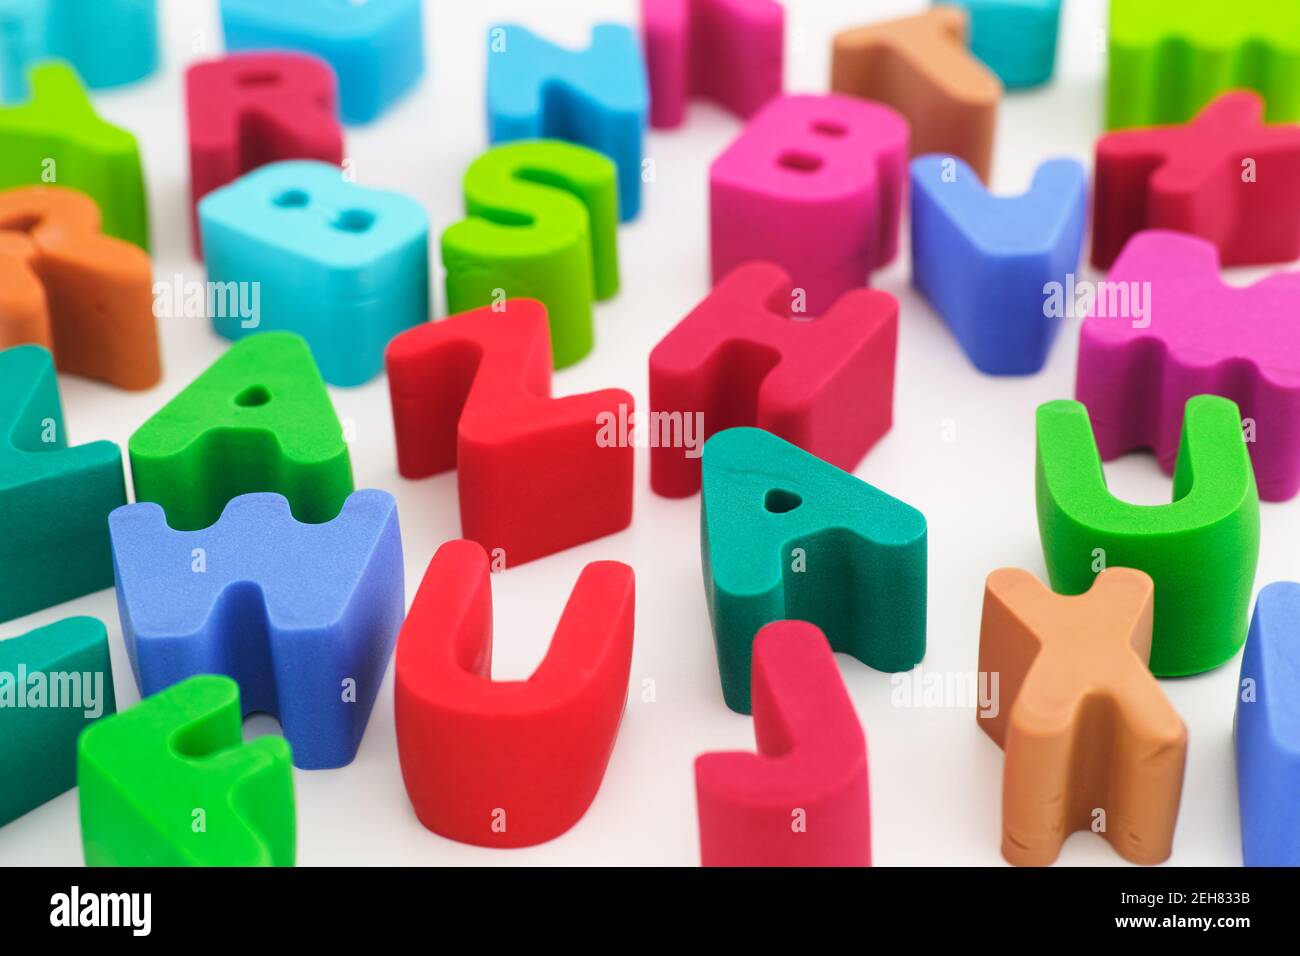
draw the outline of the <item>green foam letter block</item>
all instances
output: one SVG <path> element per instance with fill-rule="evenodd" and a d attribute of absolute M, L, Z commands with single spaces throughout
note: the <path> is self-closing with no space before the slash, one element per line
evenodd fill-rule
<path fill-rule="evenodd" d="M 749 714 L 752 644 L 758 629 L 770 622 L 791 618 L 812 622 L 824 632 L 834 651 L 848 653 L 879 671 L 908 671 L 924 657 L 927 589 L 927 538 L 925 518 L 919 511 L 761 428 L 731 428 L 715 434 L 704 446 L 702 468 L 701 531 L 705 590 L 713 627 L 723 692 L 728 707 Z"/>
<path fill-rule="evenodd" d="M 103 232 L 149 250 L 149 229 L 145 185 L 137 141 L 131 133 L 103 121 L 96 113 L 76 72 L 68 64 L 53 60 L 33 67 L 30 73 L 31 99 L 18 105 L 0 107 L 0 190 L 30 184 L 53 184 L 81 191 L 95 200 L 101 210 Z"/>
<path fill-rule="evenodd" d="M 85 730 L 78 743 L 77 770 L 84 855 L 88 866 L 293 866 L 296 831 L 290 745 L 282 736 L 264 736 L 244 744 L 238 684 L 227 676 L 201 675 L 182 681 Z"/>
<path fill-rule="evenodd" d="M 4 825 L 73 787 L 76 782 L 77 737 L 88 724 L 115 712 L 115 694 L 105 625 L 93 617 L 72 617 L 0 642 L 0 780 L 0 825 Z"/>
<path fill-rule="evenodd" d="M 353 487 L 350 459 L 339 420 L 305 341 L 295 333 L 266 331 L 237 343 L 133 434 L 128 445 L 137 500 L 160 503 L 173 530 L 194 531 L 214 524 L 228 500 L 248 492 L 277 492 L 288 498 L 293 516 L 304 523 L 321 523 L 336 518 Z"/>
<path fill-rule="evenodd" d="M 449 310 L 454 314 L 516 298 L 537 298 L 547 307 L 555 369 L 576 363 L 591 350 L 594 340 L 593 301 L 611 298 L 619 288 L 617 248 L 618 199 L 616 166 L 607 157 L 587 148 L 556 140 L 517 141 L 489 149 L 470 166 L 463 178 L 467 218 L 445 229 L 441 242 Z"/>
<path fill-rule="evenodd" d="M 1250 598 L 1258 559 L 1260 524 L 1258 494 L 1237 404 L 1220 396 L 1198 395 L 1187 401 L 1174 475 L 1172 504 L 1149 506 L 1122 502 L 1109 493 L 1086 407 L 1077 401 L 1059 400 L 1041 405 L 1037 412 L 1037 462 L 1036 489 L 1039 529 L 1050 582 L 1056 592 L 1074 596 L 1088 591 L 1096 575 L 1109 566 L 1141 569 L 1154 580 L 1155 600 L 1150 669 L 1158 677 L 1193 675 L 1216 667 L 1235 655 L 1245 639 Z"/>
<path fill-rule="evenodd" d="M 1284 0 L 1111 0 L 1107 108 L 1107 128 L 1181 124 L 1191 119 L 1223 91 L 1253 88 L 1266 102 L 1266 120 L 1271 123 L 1300 121 L 1300 2 Z"/>
<path fill-rule="evenodd" d="M 9 620 L 114 585 L 107 516 L 127 500 L 120 447 L 106 440 L 68 448 L 53 359 L 48 351 L 39 346 L 25 345 L 0 351 L 0 569 L 0 621 Z"/>

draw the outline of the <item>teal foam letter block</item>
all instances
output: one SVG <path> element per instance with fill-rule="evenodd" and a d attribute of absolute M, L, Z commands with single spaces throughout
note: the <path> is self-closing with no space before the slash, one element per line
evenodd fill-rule
<path fill-rule="evenodd" d="M 970 44 L 973 53 L 997 74 L 1008 89 L 1022 89 L 1040 85 L 1049 81 L 1054 69 L 1060 16 L 1061 0 L 934 0 L 935 4 L 944 3 L 962 6 L 970 15 Z"/>
<path fill-rule="evenodd" d="M 26 344 L 0 352 L 0 621 L 8 620 L 114 585 L 107 518 L 110 511 L 127 502 L 120 447 L 105 440 L 68 448 L 52 355 L 42 347 Z"/>
<path fill-rule="evenodd" d="M 0 642 L 0 778 L 0 825 L 4 825 L 73 787 L 76 781 L 76 745 L 80 731 L 99 718 L 115 713 L 115 694 L 105 625 L 93 617 L 72 617 Z"/>
<path fill-rule="evenodd" d="M 764 624 L 785 619 L 807 620 L 822 629 L 834 651 L 848 653 L 877 670 L 896 672 L 912 669 L 924 656 L 927 588 L 926 520 L 918 510 L 762 429 L 734 427 L 715 434 L 704 446 L 701 513 L 704 584 L 714 633 L 724 697 L 730 709 L 750 714 L 751 645 L 757 632 Z"/>

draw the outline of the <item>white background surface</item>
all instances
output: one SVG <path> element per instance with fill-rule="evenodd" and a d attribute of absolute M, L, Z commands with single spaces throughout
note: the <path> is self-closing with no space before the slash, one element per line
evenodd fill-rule
<path fill-rule="evenodd" d="M 701 751 L 753 747 L 752 719 L 728 711 L 721 696 L 699 569 L 698 498 L 666 501 L 649 491 L 647 451 L 637 450 L 635 518 L 625 532 L 495 575 L 495 677 L 524 679 L 542 659 L 564 602 L 584 563 L 612 558 L 632 564 L 637 576 L 636 637 L 628 707 L 604 783 L 587 815 L 567 834 L 541 847 L 504 851 L 460 845 L 424 830 L 409 807 L 396 761 L 391 664 L 356 761 L 337 771 L 295 771 L 300 864 L 697 864 L 698 854 L 692 762 Z M 872 282 L 902 301 L 894 427 L 858 467 L 857 475 L 921 509 L 929 523 L 929 622 L 924 672 L 974 672 L 984 577 L 998 566 L 1022 566 L 1044 576 L 1034 510 L 1034 410 L 1041 401 L 1072 396 L 1078 321 L 1066 319 L 1046 369 L 1032 378 L 994 379 L 974 371 L 943 324 L 910 288 L 905 237 L 900 258 Z M 486 145 L 483 113 L 486 31 L 495 21 L 514 20 L 568 45 L 582 46 L 597 20 L 637 23 L 634 0 L 433 0 L 426 25 L 427 74 L 418 90 L 375 124 L 347 130 L 346 148 L 361 184 L 401 190 L 424 204 L 433 218 L 432 249 L 442 229 L 461 216 L 460 176 Z M 902 708 L 891 705 L 891 678 L 841 654 L 838 660 L 868 737 L 876 865 L 999 864 L 1002 753 L 977 727 L 971 708 Z M 619 230 L 623 286 L 617 298 L 597 306 L 598 341 L 591 356 L 555 377 L 557 396 L 613 385 L 628 388 L 645 409 L 648 352 L 708 290 L 707 168 L 741 128 L 736 118 L 701 102 L 678 131 L 649 133 L 647 153 L 658 165 L 639 220 Z M 156 278 L 205 278 L 189 252 L 186 136 L 181 75 L 186 63 L 222 49 L 215 0 L 163 0 L 163 72 L 141 85 L 94 96 L 100 112 L 141 140 L 150 198 Z M 1104 75 L 1104 2 L 1066 0 L 1056 77 L 1042 90 L 1007 96 L 999 115 L 993 184 L 999 192 L 1021 192 L 1039 161 L 1055 156 L 1074 156 L 1089 166 L 1101 123 Z M 1171 864 L 1240 864 L 1231 732 L 1237 659 L 1211 673 L 1161 683 L 1190 729 L 1187 775 Z M 359 389 L 330 389 L 339 417 L 356 425 L 351 453 L 357 486 L 388 489 L 400 502 L 408 604 L 436 547 L 459 533 L 455 474 L 410 483 L 397 475 L 386 382 L 382 377 Z M 131 394 L 71 376 L 59 376 L 71 442 L 111 439 L 125 446 L 131 432 L 227 348 L 203 319 L 162 320 L 165 380 L 149 392 Z M 925 0 L 788 0 L 786 89 L 801 92 L 826 91 L 831 38 L 837 30 L 926 8 Z M 82 862 L 75 789 L 0 829 L 0 865 Z M 139 699 L 121 639 L 113 591 L 108 590 L 0 626 L 4 638 L 73 614 L 95 614 L 108 624 L 119 709 Z M 1300 576 L 1300 504 L 1264 504 L 1259 584 Z M 1134 455 L 1106 467 L 1118 495 L 1143 504 L 1167 502 L 1171 484 L 1149 455 Z M 1101 838 L 1083 832 L 1068 839 L 1060 863 L 1124 864 Z M 246 735 L 276 731 L 275 720 L 259 715 L 246 722 Z M 435 261 L 438 314 L 443 315 L 441 273 Z M 1263 271 L 1238 271 L 1228 280 L 1242 283 Z M 646 681 L 653 681 L 655 701 L 641 699 Z"/>

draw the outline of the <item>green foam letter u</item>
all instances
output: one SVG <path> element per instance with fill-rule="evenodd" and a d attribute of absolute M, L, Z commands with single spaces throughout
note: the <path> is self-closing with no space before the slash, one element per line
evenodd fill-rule
<path fill-rule="evenodd" d="M 1170 505 L 1145 506 L 1122 502 L 1109 493 L 1086 407 L 1077 401 L 1061 400 L 1043 404 L 1037 411 L 1037 504 L 1039 531 L 1052 588 L 1065 595 L 1087 592 L 1095 576 L 1107 567 L 1130 567 L 1146 572 L 1155 583 L 1154 627 L 1149 667 L 1156 676 L 1182 676 L 1210 670 L 1232 657 L 1245 640 L 1248 610 L 1258 556 L 1260 520 L 1256 485 L 1237 405 L 1222 397 L 1201 394 L 1187 401 Z"/>

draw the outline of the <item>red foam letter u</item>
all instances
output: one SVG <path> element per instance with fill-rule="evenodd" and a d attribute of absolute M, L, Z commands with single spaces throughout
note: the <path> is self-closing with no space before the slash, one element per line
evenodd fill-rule
<path fill-rule="evenodd" d="M 527 681 L 491 681 L 492 609 L 488 558 L 482 548 L 470 540 L 454 540 L 438 548 L 401 630 L 396 651 L 396 724 L 400 761 L 406 788 L 419 820 L 432 831 L 461 842 L 494 847 L 521 847 L 550 840 L 573 826 L 585 813 L 601 783 L 625 707 L 633 641 L 634 579 L 631 567 L 607 560 L 586 565 L 565 607 L 546 658 Z"/>

